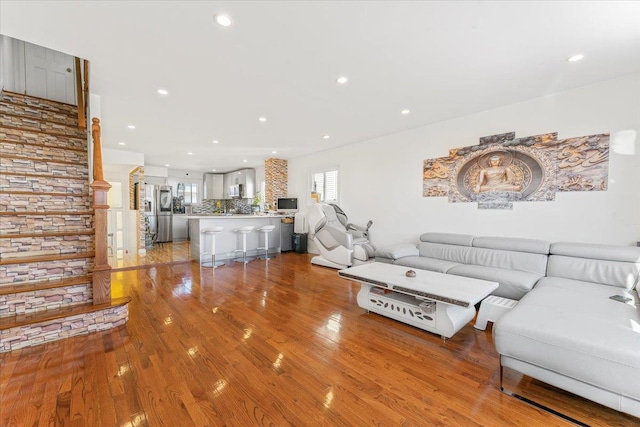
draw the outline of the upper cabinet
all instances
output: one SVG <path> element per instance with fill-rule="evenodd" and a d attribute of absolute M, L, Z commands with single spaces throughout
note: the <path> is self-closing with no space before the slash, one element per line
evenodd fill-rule
<path fill-rule="evenodd" d="M 255 195 L 255 188 L 256 174 L 255 169 L 242 169 L 237 171 L 231 172 L 224 174 L 223 186 L 224 190 L 224 198 L 253 198 Z"/>
<path fill-rule="evenodd" d="M 204 173 L 204 199 L 225 199 L 224 190 L 225 187 L 224 182 L 224 174 L 218 174 Z"/>

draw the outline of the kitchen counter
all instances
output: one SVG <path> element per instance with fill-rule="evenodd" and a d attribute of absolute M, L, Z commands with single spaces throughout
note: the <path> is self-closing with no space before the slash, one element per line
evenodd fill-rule
<path fill-rule="evenodd" d="M 201 219 L 206 218 L 227 219 L 250 218 L 257 218 L 255 219 L 264 218 L 282 218 L 291 217 L 293 216 L 273 214 L 265 215 L 238 214 L 190 214 L 186 215 L 187 219 Z"/>
<path fill-rule="evenodd" d="M 211 214 L 197 215 L 192 214 L 187 215 L 190 239 L 191 259 L 202 260 L 208 264 L 212 261 L 209 255 L 203 258 L 202 253 L 211 251 L 211 237 L 202 235 L 201 231 L 219 226 L 224 227 L 223 231 L 216 235 L 216 260 L 222 260 L 234 258 L 234 250 L 242 247 L 241 236 L 232 230 L 243 226 L 252 225 L 257 229 L 266 225 L 274 225 L 275 229 L 269 233 L 269 253 L 277 253 L 281 251 L 281 220 L 290 216 L 280 215 Z M 247 255 L 254 258 L 257 253 L 256 247 L 264 247 L 264 233 L 253 231 L 247 235 Z M 201 244 L 201 238 L 205 239 L 204 244 Z M 265 251 L 259 250 L 261 256 Z"/>

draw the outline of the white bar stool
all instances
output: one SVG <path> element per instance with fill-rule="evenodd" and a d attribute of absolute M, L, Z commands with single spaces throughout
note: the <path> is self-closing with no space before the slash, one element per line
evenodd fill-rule
<path fill-rule="evenodd" d="M 204 255 L 211 255 L 212 261 L 212 268 L 216 268 L 226 264 L 223 262 L 216 262 L 216 235 L 223 231 L 225 227 L 219 226 L 208 229 L 201 230 L 201 242 L 200 242 L 202 249 L 206 249 L 206 237 L 211 235 L 211 250 L 209 251 L 201 252 L 201 257 Z M 202 259 L 201 262 L 202 265 Z"/>
<path fill-rule="evenodd" d="M 275 256 L 269 256 L 268 249 L 269 251 L 269 239 L 268 237 L 269 233 L 275 229 L 275 225 L 266 225 L 256 230 L 260 232 L 264 233 L 264 247 L 260 247 L 256 248 L 258 250 L 256 251 L 262 250 L 266 251 L 265 252 L 264 256 L 258 256 L 259 259 L 263 259 L 267 260 L 275 258 Z"/>
<path fill-rule="evenodd" d="M 234 250 L 234 260 L 237 262 L 242 262 L 245 264 L 254 259 L 246 257 L 247 251 L 247 247 L 246 240 L 247 234 L 251 233 L 255 228 L 254 226 L 244 226 L 233 230 L 234 232 L 242 235 L 242 249 L 238 249 Z M 235 257 L 235 252 L 242 252 L 242 260 Z"/>

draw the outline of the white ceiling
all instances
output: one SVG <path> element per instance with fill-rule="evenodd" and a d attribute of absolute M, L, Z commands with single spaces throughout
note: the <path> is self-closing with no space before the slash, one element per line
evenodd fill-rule
<path fill-rule="evenodd" d="M 640 70 L 640 2 L 560 1 L 456 1 L 354 1 L 348 2 L 270 1 L 215 2 L 199 1 L 0 1 L 0 33 L 91 60 L 92 93 L 100 95 L 104 146 L 145 153 L 145 164 L 198 171 L 226 171 L 248 166 L 260 166 L 269 156 L 288 159 L 584 85 Z M 235 25 L 225 29 L 214 23 L 214 14 L 229 13 Z M 582 52 L 586 59 L 575 63 L 565 62 L 566 57 Z M 334 81 L 340 75 L 349 76 L 349 84 L 340 86 Z M 163 98 L 155 91 L 164 87 L 171 93 Z M 405 107 L 412 111 L 407 116 L 399 113 Z M 260 124 L 258 116 L 265 116 L 269 121 Z M 128 124 L 136 124 L 136 130 L 127 129 Z"/>

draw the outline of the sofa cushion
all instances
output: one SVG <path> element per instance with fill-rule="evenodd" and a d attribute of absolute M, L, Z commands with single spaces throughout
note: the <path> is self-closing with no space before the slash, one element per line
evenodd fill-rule
<path fill-rule="evenodd" d="M 419 242 L 418 247 L 420 256 L 429 258 L 433 258 L 462 264 L 467 263 L 468 255 L 472 248 L 467 246 L 461 246 L 427 242 Z"/>
<path fill-rule="evenodd" d="M 479 248 L 470 248 L 464 263 L 468 264 L 514 270 L 532 273 L 542 276 L 546 274 L 548 256 L 542 254 L 512 251 L 506 250 Z"/>
<path fill-rule="evenodd" d="M 540 240 L 519 238 L 501 237 L 493 237 L 488 236 L 484 237 L 476 237 L 473 241 L 473 247 L 503 250 L 532 253 L 545 255 L 549 255 L 550 242 Z"/>
<path fill-rule="evenodd" d="M 471 246 L 475 236 L 469 235 L 450 233 L 441 233 L 430 232 L 424 233 L 420 236 L 420 242 L 426 242 L 446 244 L 461 246 Z"/>
<path fill-rule="evenodd" d="M 396 244 L 396 245 L 378 248 L 376 249 L 375 256 L 378 257 L 393 259 L 393 260 L 404 257 L 411 256 L 418 256 L 419 252 L 415 244 L 406 243 Z"/>
<path fill-rule="evenodd" d="M 561 255 L 600 260 L 605 260 L 636 263 L 640 263 L 640 247 L 626 246 L 619 246 L 581 243 L 576 243 L 559 242 L 551 244 L 550 253 L 556 255 Z"/>
<path fill-rule="evenodd" d="M 558 277 L 589 282 L 609 286 L 623 288 L 628 290 L 632 289 L 636 286 L 640 272 L 640 263 L 635 263 L 582 258 L 571 256 L 551 255 L 548 262 L 547 275 L 551 277 Z"/>
<path fill-rule="evenodd" d="M 557 278 L 545 278 L 540 280 L 535 289 L 522 298 L 515 309 L 508 312 L 494 324 L 494 339 L 496 348 L 499 353 L 578 380 L 606 390 L 636 399 L 640 399 L 640 343 L 640 312 L 635 305 L 622 303 L 609 299 L 610 295 L 621 294 L 633 297 L 638 301 L 636 292 L 612 288 L 591 283 Z"/>
<path fill-rule="evenodd" d="M 393 264 L 398 265 L 425 270 L 443 273 L 447 273 L 450 268 L 461 265 L 454 262 L 432 258 L 429 258 L 421 256 L 413 256 L 397 259 Z"/>
<path fill-rule="evenodd" d="M 492 292 L 492 295 L 500 296 L 506 298 L 518 300 L 522 298 L 527 292 L 529 292 L 542 276 L 538 274 L 527 272 L 475 265 L 459 265 L 450 268 L 446 273 L 467 277 L 498 282 L 500 286 Z"/>

